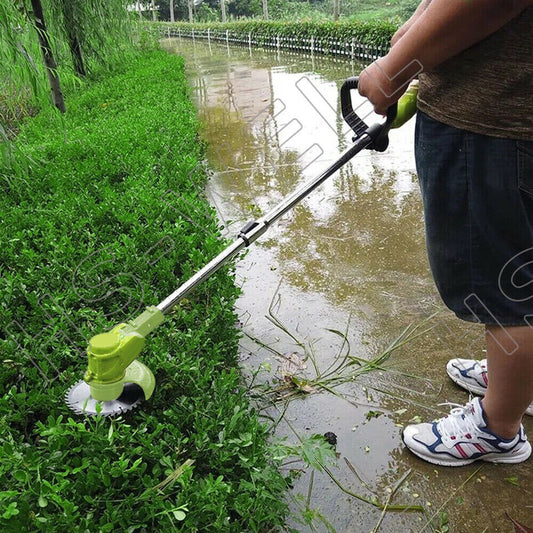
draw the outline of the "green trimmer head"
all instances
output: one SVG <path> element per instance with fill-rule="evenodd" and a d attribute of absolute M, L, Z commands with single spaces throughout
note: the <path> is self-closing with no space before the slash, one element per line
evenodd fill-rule
<path fill-rule="evenodd" d="M 134 321 L 116 326 L 111 331 L 91 337 L 87 351 L 88 359 L 88 367 L 83 380 L 77 383 L 67 391 L 65 399 L 68 406 L 76 412 L 82 414 L 112 416 L 125 412 L 135 407 L 144 399 L 150 398 L 155 387 L 155 379 L 149 368 L 136 359 L 145 344 L 145 336 L 164 320 L 164 314 L 155 307 L 150 307 Z"/>
<path fill-rule="evenodd" d="M 154 389 L 155 379 L 147 366 L 135 360 L 126 371 L 126 376 L 123 382 L 121 394 L 115 399 L 100 401 L 95 399 L 91 393 L 91 387 L 86 382 L 82 380 L 78 382 L 67 391 L 65 400 L 70 409 L 79 414 L 114 416 L 128 411 L 134 408 L 144 399 L 148 397 L 144 391 L 148 388 Z M 128 374 L 131 367 L 136 368 L 141 368 L 146 377 L 148 387 L 132 382 Z M 153 384 L 149 385 L 152 380 Z"/>
<path fill-rule="evenodd" d="M 285 214 L 341 168 L 363 149 L 385 151 L 388 145 L 388 134 L 397 116 L 397 108 L 403 110 L 396 125 L 400 127 L 415 111 L 416 93 L 405 93 L 409 100 L 405 106 L 400 101 L 400 106 L 393 104 L 387 111 L 386 121 L 368 126 L 357 114 L 352 105 L 351 91 L 357 89 L 359 79 L 355 77 L 345 81 L 341 89 L 341 109 L 344 118 L 355 134 L 352 145 L 321 174 L 301 186 L 260 219 L 248 222 L 241 230 L 237 239 L 159 304 L 155 307 L 149 307 L 133 321 L 119 325 L 108 332 L 94 336 L 90 341 L 88 349 L 88 367 L 83 380 L 74 385 L 66 394 L 66 403 L 74 411 L 91 415 L 116 415 L 132 409 L 144 399 L 151 398 L 155 385 L 155 379 L 151 371 L 143 364 L 136 360 L 144 345 L 146 335 L 164 321 L 164 315 L 199 284 L 208 278 L 228 261 L 235 257 L 269 229 L 271 225 Z"/>

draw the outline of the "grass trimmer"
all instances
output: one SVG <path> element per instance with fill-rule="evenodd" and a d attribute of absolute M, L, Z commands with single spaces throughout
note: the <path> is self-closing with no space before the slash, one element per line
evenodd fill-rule
<path fill-rule="evenodd" d="M 344 152 L 341 157 L 321 174 L 299 188 L 263 217 L 249 222 L 242 228 L 235 241 L 159 304 L 148 308 L 134 320 L 117 325 L 110 331 L 96 335 L 90 339 L 87 351 L 88 367 L 83 379 L 69 389 L 66 394 L 66 404 L 77 413 L 115 415 L 128 411 L 151 397 L 155 387 L 155 379 L 150 369 L 137 359 L 145 343 L 145 337 L 164 321 L 165 315 L 197 286 L 267 231 L 271 225 L 307 196 L 363 149 L 369 149 L 382 152 L 388 148 L 388 134 L 391 127 L 405 123 L 405 113 L 411 113 L 413 109 L 400 102 L 399 107 L 395 104 L 388 109 L 385 122 L 368 126 L 354 111 L 350 93 L 358 87 L 358 77 L 353 77 L 345 81 L 340 91 L 342 115 L 354 133 L 353 145 Z"/>

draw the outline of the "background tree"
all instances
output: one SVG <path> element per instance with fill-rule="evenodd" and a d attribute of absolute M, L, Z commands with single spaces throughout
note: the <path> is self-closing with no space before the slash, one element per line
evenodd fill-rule
<path fill-rule="evenodd" d="M 186 20 L 188 17 L 188 0 L 158 0 L 159 10 L 159 16 L 160 20 L 170 21 L 172 22 L 176 20 Z M 171 5 L 172 7 L 172 14 L 171 11 Z"/>
<path fill-rule="evenodd" d="M 31 21 L 36 31 L 38 41 L 40 46 L 45 67 L 50 87 L 53 104 L 61 113 L 65 113 L 65 104 L 57 68 L 57 64 L 52 49 L 45 21 L 42 5 L 40 0 L 31 0 L 31 11 L 26 11 L 27 16 Z"/>
<path fill-rule="evenodd" d="M 81 13 L 79 2 L 74 1 L 72 2 L 65 0 L 58 0 L 57 6 L 60 11 L 63 18 L 63 28 L 68 44 L 71 53 L 74 69 L 77 74 L 82 77 L 86 75 L 86 71 L 83 59 L 81 44 L 79 38 L 79 25 L 82 19 L 83 13 Z"/>
<path fill-rule="evenodd" d="M 45 6 L 50 14 L 48 18 L 51 22 L 54 35 L 66 42 L 71 56 L 74 70 L 78 76 L 84 76 L 91 67 L 85 63 L 93 60 L 98 63 L 105 63 L 107 57 L 116 53 L 121 44 L 129 41 L 129 25 L 124 0 L 45 0 Z"/>
<path fill-rule="evenodd" d="M 60 78 L 67 70 L 72 70 L 79 76 L 83 76 L 97 63 L 108 64 L 112 61 L 118 61 L 118 57 L 131 45 L 127 11 L 123 0 L 0 0 L 0 92 L 6 86 L 13 86 L 32 95 L 34 104 L 41 105 L 51 101 L 62 113 L 66 110 Z M 1 129 L 0 136 L 6 138 L 5 129 Z M 47 84 L 50 90 L 42 90 Z"/>
<path fill-rule="evenodd" d="M 243 17 L 256 17 L 261 15 L 262 11 L 262 5 L 261 0 L 232 0 L 228 6 L 228 10 L 231 16 L 236 18 Z"/>
<path fill-rule="evenodd" d="M 32 55 L 36 55 L 40 52 L 37 48 L 34 54 L 30 47 L 34 44 L 29 38 L 29 32 L 18 30 L 28 24 L 24 11 L 11 0 L 0 0 L 0 153 L 3 159 L 7 160 L 12 152 L 9 140 L 16 135 L 18 121 L 29 114 L 29 102 L 43 96 L 42 81 L 38 67 L 34 62 Z"/>

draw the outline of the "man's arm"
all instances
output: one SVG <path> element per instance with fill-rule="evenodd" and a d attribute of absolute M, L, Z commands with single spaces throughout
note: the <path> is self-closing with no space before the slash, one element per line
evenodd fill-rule
<path fill-rule="evenodd" d="M 371 64 L 360 76 L 359 92 L 373 103 L 376 113 L 384 114 L 389 106 L 397 100 L 405 90 L 410 79 L 422 70 L 429 70 L 483 39 L 496 31 L 515 17 L 528 6 L 533 5 L 533 0 L 432 0 L 403 35 L 395 44 L 386 56 Z"/>
<path fill-rule="evenodd" d="M 394 46 L 397 42 L 412 26 L 416 21 L 422 15 L 423 11 L 427 8 L 431 1 L 432 0 L 422 0 L 413 14 L 397 31 L 393 36 L 391 40 L 391 46 Z"/>

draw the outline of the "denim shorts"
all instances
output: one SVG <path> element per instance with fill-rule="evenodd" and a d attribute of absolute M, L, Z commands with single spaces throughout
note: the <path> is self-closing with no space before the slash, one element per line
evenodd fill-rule
<path fill-rule="evenodd" d="M 443 124 L 418 111 L 415 133 L 415 155 L 424 208 L 427 247 L 430 266 L 439 292 L 445 304 L 461 319 L 486 324 L 499 324 L 504 326 L 533 325 L 533 141 L 521 141 L 491 137 L 462 130 Z"/>

